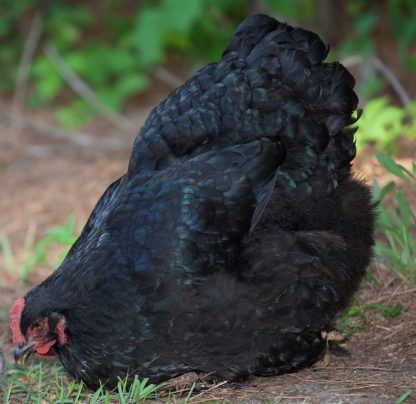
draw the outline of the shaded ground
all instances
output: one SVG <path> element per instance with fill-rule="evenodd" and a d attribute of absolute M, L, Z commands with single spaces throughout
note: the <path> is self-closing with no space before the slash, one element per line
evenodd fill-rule
<path fill-rule="evenodd" d="M 294 374 L 268 378 L 255 378 L 245 386 L 237 389 L 224 386 L 213 386 L 210 390 L 195 393 L 193 402 L 201 402 L 210 399 L 228 400 L 242 402 L 261 402 L 268 399 L 286 402 L 331 403 L 392 403 L 405 391 L 411 389 L 416 403 L 416 306 L 411 304 L 416 298 L 416 289 L 399 283 L 384 269 L 374 267 L 373 271 L 381 286 L 366 282 L 358 292 L 359 303 L 379 303 L 391 305 L 400 302 L 404 309 L 398 317 L 378 320 L 372 324 L 365 325 L 364 330 L 353 335 L 344 346 L 352 353 L 350 358 L 332 358 L 328 367 L 317 366 Z M 18 146 L 13 146 L 7 139 L 7 125 L 0 123 L 0 132 L 3 136 L 0 140 L 0 231 L 6 234 L 12 244 L 16 260 L 20 259 L 23 253 L 23 245 L 30 227 L 39 238 L 47 228 L 63 223 L 70 213 L 75 213 L 77 222 L 81 226 L 85 221 L 98 198 L 109 184 L 123 173 L 127 166 L 129 152 L 107 152 L 88 149 L 82 150 L 66 144 L 38 137 L 29 131 L 23 133 Z M 10 362 L 11 343 L 8 325 L 8 311 L 13 300 L 49 274 L 49 270 L 39 269 L 30 274 L 29 283 L 25 284 L 20 281 L 18 274 L 7 271 L 0 256 L 0 345 Z M 358 159 L 356 165 L 364 175 L 370 177 L 377 176 L 382 183 L 388 181 L 369 153 Z M 111 129 L 101 123 L 91 124 L 89 131 L 104 136 L 111 133 Z M 178 380 L 173 383 L 179 389 L 184 388 Z M 411 160 L 407 158 L 402 161 L 406 166 Z M 144 108 L 142 116 L 149 110 Z M 132 139 L 124 139 L 128 143 Z"/>

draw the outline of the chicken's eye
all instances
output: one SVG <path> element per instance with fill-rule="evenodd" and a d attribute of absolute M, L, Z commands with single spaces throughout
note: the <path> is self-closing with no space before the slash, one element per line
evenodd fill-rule
<path fill-rule="evenodd" d="M 43 325 L 41 321 L 36 321 L 36 322 L 32 324 L 31 329 L 34 331 L 38 331 L 42 329 L 43 327 Z"/>

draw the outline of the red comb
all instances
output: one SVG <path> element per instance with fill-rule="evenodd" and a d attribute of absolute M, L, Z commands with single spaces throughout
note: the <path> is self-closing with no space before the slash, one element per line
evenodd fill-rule
<path fill-rule="evenodd" d="M 25 341 L 25 339 L 21 332 L 20 327 L 20 321 L 25 302 L 24 298 L 18 298 L 10 309 L 10 327 L 12 332 L 13 340 L 13 345 L 17 345 Z"/>
<path fill-rule="evenodd" d="M 56 327 L 56 332 L 58 336 L 58 340 L 61 345 L 65 345 L 67 341 L 67 338 L 64 330 L 65 330 L 66 321 L 64 317 L 61 317 Z"/>

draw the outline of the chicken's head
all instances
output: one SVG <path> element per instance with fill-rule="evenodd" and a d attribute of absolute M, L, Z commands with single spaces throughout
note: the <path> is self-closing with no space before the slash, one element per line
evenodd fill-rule
<path fill-rule="evenodd" d="M 13 337 L 13 343 L 15 346 L 14 356 L 17 363 L 22 364 L 27 360 L 31 353 L 35 353 L 40 356 L 44 357 L 53 355 L 56 344 L 64 345 L 66 343 L 65 324 L 65 317 L 61 314 L 54 312 L 49 313 L 34 319 L 27 324 L 22 324 L 22 315 L 25 305 L 25 298 L 18 298 L 10 309 L 10 325 Z"/>

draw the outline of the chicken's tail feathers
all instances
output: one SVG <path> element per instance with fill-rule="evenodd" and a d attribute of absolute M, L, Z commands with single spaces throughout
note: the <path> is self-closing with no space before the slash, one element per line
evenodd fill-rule
<path fill-rule="evenodd" d="M 353 90 L 355 81 L 353 77 L 343 65 L 337 62 L 331 63 L 323 63 L 329 51 L 329 46 L 325 45 L 318 35 L 312 32 L 283 23 L 265 15 L 259 14 L 248 17 L 239 25 L 223 53 L 223 57 L 234 57 L 245 61 L 248 69 L 261 69 L 267 77 L 269 73 L 280 91 L 284 87 L 288 96 L 298 96 L 306 107 L 315 114 L 316 121 L 325 123 L 330 136 L 336 134 L 344 127 L 353 123 L 352 113 L 357 108 L 358 98 Z M 261 88 L 261 74 L 257 83 L 251 83 Z"/>
<path fill-rule="evenodd" d="M 273 18 L 263 14 L 257 14 L 248 17 L 240 23 L 234 32 L 223 53 L 222 56 L 223 57 L 230 53 L 237 53 L 242 58 L 248 55 L 252 50 L 267 34 L 285 26 L 286 25 L 279 22 Z"/>
<path fill-rule="evenodd" d="M 265 15 L 248 16 L 237 28 L 219 62 L 208 65 L 175 91 L 152 112 L 135 141 L 129 168 L 131 174 L 141 169 L 156 170 L 173 165 L 185 155 L 192 157 L 208 150 L 252 142 L 264 138 L 282 142 L 287 151 L 286 166 L 281 174 L 292 184 L 303 182 L 315 172 L 317 165 L 326 164 L 321 157 L 325 155 L 327 160 L 341 156 L 340 161 L 328 161 L 328 165 L 338 167 L 345 162 L 344 149 L 349 150 L 349 156 L 356 153 L 352 136 L 343 133 L 343 128 L 354 122 L 353 113 L 358 101 L 353 89 L 355 80 L 344 67 L 337 63 L 323 63 L 329 49 L 316 34 L 299 28 L 295 28 Z M 328 182 L 336 182 L 336 173 L 330 172 Z M 276 180 L 278 185 L 281 181 L 281 177 Z"/>
<path fill-rule="evenodd" d="M 238 26 L 223 53 L 223 56 L 230 52 L 234 52 L 238 53 L 240 57 L 247 57 L 256 58 L 265 52 L 262 48 L 266 43 L 272 46 L 268 50 L 272 55 L 274 52 L 273 47 L 277 45 L 280 49 L 292 49 L 305 52 L 305 57 L 313 64 L 320 63 L 327 55 L 329 48 L 321 40 L 318 35 L 300 28 L 294 28 L 287 24 L 263 14 L 258 14 L 250 16 L 246 19 Z"/>
<path fill-rule="evenodd" d="M 257 110 L 261 113 L 263 121 L 267 122 L 270 115 L 277 116 L 275 130 L 287 149 L 287 158 L 283 168 L 290 183 L 301 185 L 305 183 L 305 179 L 317 172 L 326 177 L 329 191 L 335 187 L 337 183 L 349 174 L 350 164 L 356 153 L 354 138 L 355 129 L 349 128 L 357 119 L 354 114 L 358 104 L 358 98 L 354 91 L 355 81 L 353 77 L 343 65 L 337 62 L 331 63 L 324 62 L 329 49 L 316 34 L 301 28 L 296 28 L 261 14 L 249 17 L 238 26 L 225 51 L 222 58 L 236 61 L 245 65 L 247 80 L 251 89 L 250 107 Z M 265 131 L 270 131 L 271 124 Z M 282 181 L 278 178 L 277 185 Z"/>

